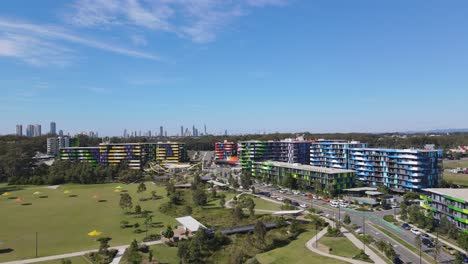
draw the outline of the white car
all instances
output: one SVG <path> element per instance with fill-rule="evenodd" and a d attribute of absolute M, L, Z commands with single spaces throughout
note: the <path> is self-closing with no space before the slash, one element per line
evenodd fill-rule
<path fill-rule="evenodd" d="M 418 235 L 422 234 L 421 233 L 421 231 L 415 228 L 411 228 L 410 230 L 413 234 Z"/>
<path fill-rule="evenodd" d="M 335 200 L 331 200 L 333 201 L 330 201 L 330 206 L 338 208 L 336 207 L 339 207 L 339 202 Z"/>
<path fill-rule="evenodd" d="M 307 205 L 303 203 L 302 203 L 298 205 L 302 208 L 307 208 Z"/>
<path fill-rule="evenodd" d="M 340 203 L 339 206 L 345 208 L 349 207 L 348 206 L 348 204 L 343 202 L 344 203 Z"/>
<path fill-rule="evenodd" d="M 279 201 L 283 201 L 285 199 L 282 197 L 277 197 L 278 202 Z"/>

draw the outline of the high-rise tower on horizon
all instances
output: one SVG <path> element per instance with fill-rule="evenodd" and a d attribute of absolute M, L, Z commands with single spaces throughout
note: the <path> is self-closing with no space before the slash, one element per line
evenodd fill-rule
<path fill-rule="evenodd" d="M 55 135 L 56 135 L 56 124 L 55 122 L 51 122 L 50 125 L 50 134 Z"/>
<path fill-rule="evenodd" d="M 17 126 L 16 124 L 16 136 L 23 136 L 23 129 L 22 125 L 18 124 Z"/>
<path fill-rule="evenodd" d="M 163 126 L 160 126 L 160 131 L 159 136 L 162 137 L 164 136 L 164 130 Z"/>

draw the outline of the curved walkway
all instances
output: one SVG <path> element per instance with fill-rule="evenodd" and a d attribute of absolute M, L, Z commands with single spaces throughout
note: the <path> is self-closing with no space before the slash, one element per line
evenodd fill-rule
<path fill-rule="evenodd" d="M 327 232 L 327 228 L 324 228 L 306 243 L 306 247 L 313 252 L 320 255 L 344 261 L 349 263 L 356 264 L 369 264 L 369 262 L 362 261 L 330 254 L 319 250 L 314 246 L 318 240 L 324 236 Z M 341 231 L 345 236 L 347 238 L 358 248 L 363 248 L 363 243 L 347 230 L 341 226 Z M 384 264 L 386 263 L 383 259 L 370 249 L 367 246 L 365 249 L 365 253 L 373 260 L 375 264 Z M 326 221 L 333 227 L 335 223 L 330 220 L 326 218 L 321 217 Z"/>

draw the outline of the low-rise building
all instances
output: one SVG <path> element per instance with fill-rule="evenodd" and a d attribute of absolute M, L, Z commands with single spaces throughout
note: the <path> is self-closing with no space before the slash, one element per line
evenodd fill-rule
<path fill-rule="evenodd" d="M 334 194 L 339 193 L 344 189 L 353 187 L 355 176 L 355 172 L 350 170 L 337 169 L 298 164 L 293 164 L 285 162 L 269 161 L 263 162 L 253 162 L 252 176 L 260 178 L 265 182 L 274 182 L 281 185 L 284 181 L 284 177 L 290 177 L 297 181 L 298 186 L 325 192 L 333 196 Z"/>
<path fill-rule="evenodd" d="M 435 219 L 439 221 L 444 216 L 446 216 L 448 220 L 455 223 L 458 228 L 463 230 L 468 231 L 468 189 L 436 188 L 429 188 L 422 190 L 427 194 L 419 196 L 422 200 L 421 205 L 426 211 L 427 213 L 431 213 Z"/>

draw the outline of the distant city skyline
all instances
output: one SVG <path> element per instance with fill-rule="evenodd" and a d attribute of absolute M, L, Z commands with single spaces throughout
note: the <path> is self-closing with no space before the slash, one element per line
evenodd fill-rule
<path fill-rule="evenodd" d="M 6 0 L 1 2 L 0 27 L 0 87 L 4 87 L 0 99 L 0 134 L 14 134 L 16 124 L 23 124 L 23 135 L 28 131 L 27 124 L 43 124 L 42 135 L 49 132 L 48 125 L 52 119 L 67 133 L 75 134 L 84 131 L 98 131 L 99 135 L 122 136 L 123 130 L 159 132 L 160 125 L 169 134 L 181 134 L 181 127 L 193 134 L 193 124 L 201 134 L 206 123 L 211 134 L 243 134 L 285 132 L 388 132 L 464 128 L 468 126 L 468 74 L 468 32 L 467 1 L 400 0 L 388 1 L 361 0 L 358 5 L 353 1 L 322 0 L 156 1 L 154 6 L 143 0 L 133 0 L 131 9 L 114 0 L 104 1 L 73 0 L 69 1 L 20 1 Z"/>

